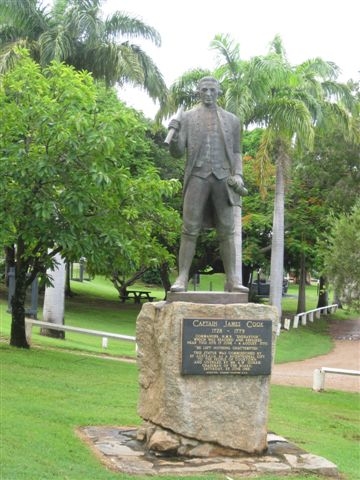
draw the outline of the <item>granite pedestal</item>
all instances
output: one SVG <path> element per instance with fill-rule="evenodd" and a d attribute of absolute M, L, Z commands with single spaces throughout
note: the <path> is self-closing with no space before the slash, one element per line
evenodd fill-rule
<path fill-rule="evenodd" d="M 159 429 L 164 431 L 163 439 L 168 439 L 167 431 L 181 438 L 180 443 L 169 447 L 172 451 L 182 445 L 181 454 L 187 454 L 184 445 L 188 442 L 190 451 L 192 442 L 209 442 L 220 447 L 252 453 L 261 453 L 267 449 L 267 423 L 271 365 L 274 355 L 278 321 L 276 309 L 265 305 L 242 303 L 198 303 L 186 301 L 170 301 L 144 304 L 137 320 L 137 341 L 140 390 L 138 412 L 148 427 L 147 442 L 152 449 L 164 449 L 160 442 L 150 440 L 154 431 L 159 439 Z M 184 341 L 185 321 L 190 321 L 190 333 Z M 270 344 L 262 336 L 263 330 L 270 334 Z M 270 349 L 270 355 L 265 355 L 261 343 L 266 343 L 266 349 Z M 190 366 L 187 372 L 183 369 L 187 361 Z"/>

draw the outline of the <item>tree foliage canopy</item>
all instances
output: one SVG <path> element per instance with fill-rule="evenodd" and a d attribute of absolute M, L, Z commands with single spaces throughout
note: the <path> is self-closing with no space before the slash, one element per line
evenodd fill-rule
<path fill-rule="evenodd" d="M 325 259 L 325 269 L 332 283 L 339 298 L 348 306 L 360 310 L 360 203 L 359 200 L 349 213 L 343 214 L 337 218 L 332 218 L 332 224 L 333 228 L 328 238 Z"/>
<path fill-rule="evenodd" d="M 2 130 L 0 139 L 1 157 L 1 237 L 3 245 L 16 243 L 20 236 L 26 244 L 25 254 L 39 259 L 40 252 L 55 244 L 62 249 L 63 255 L 77 258 L 84 255 L 98 262 L 106 245 L 117 246 L 124 256 L 139 257 L 144 247 L 154 243 L 153 233 L 161 224 L 162 232 L 168 232 L 161 219 L 168 216 L 162 205 L 162 196 L 171 196 L 178 187 L 177 181 L 162 181 L 148 157 L 152 145 L 146 138 L 146 123 L 132 110 L 121 104 L 112 93 L 95 84 L 90 74 L 77 71 L 55 61 L 44 71 L 25 55 L 16 68 L 1 79 L 0 99 Z M 154 203 L 158 206 L 156 213 L 150 208 Z"/>
<path fill-rule="evenodd" d="M 168 244 L 173 241 L 179 216 L 176 211 L 165 206 L 164 199 L 171 197 L 180 187 L 178 180 L 162 180 L 150 159 L 152 144 L 146 135 L 147 123 L 137 113 L 121 104 L 114 93 L 94 83 L 91 75 L 55 61 L 43 70 L 24 52 L 18 52 L 21 57 L 15 68 L 0 78 L 0 112 L 2 128 L 0 135 L 0 188 L 2 193 L 0 201 L 0 242 L 5 247 L 16 248 L 16 278 L 24 277 L 24 284 L 29 284 L 36 274 L 51 266 L 56 252 L 71 260 L 86 256 L 92 266 L 112 263 L 125 272 L 132 271 L 144 263 L 157 264 L 172 260 L 160 239 L 165 238 Z"/>

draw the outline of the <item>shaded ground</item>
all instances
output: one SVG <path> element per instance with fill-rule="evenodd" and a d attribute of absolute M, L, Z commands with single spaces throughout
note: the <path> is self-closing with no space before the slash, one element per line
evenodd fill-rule
<path fill-rule="evenodd" d="M 330 325 L 330 332 L 334 340 L 334 348 L 329 354 L 317 356 L 303 361 L 274 365 L 272 373 L 272 383 L 279 385 L 307 387 L 312 388 L 313 382 L 313 371 L 318 368 L 325 367 L 340 368 L 354 370 L 360 370 L 360 318 L 355 320 L 337 321 L 332 321 Z M 360 392 L 360 376 L 354 376 L 326 373 L 325 380 L 325 389 L 333 389 L 354 392 Z"/>

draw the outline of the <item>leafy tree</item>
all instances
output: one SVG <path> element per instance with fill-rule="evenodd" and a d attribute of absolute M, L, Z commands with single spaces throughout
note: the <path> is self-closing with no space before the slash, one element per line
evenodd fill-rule
<path fill-rule="evenodd" d="M 15 68 L 0 78 L 0 111 L 2 128 L 0 136 L 0 188 L 2 192 L 0 203 L 0 243 L 14 254 L 16 273 L 16 287 L 12 302 L 12 326 L 10 343 L 15 346 L 28 348 L 25 335 L 24 306 L 26 289 L 38 273 L 44 275 L 47 268 L 52 267 L 57 253 L 70 260 L 85 256 L 91 265 L 101 265 L 113 258 L 125 269 L 137 269 L 142 263 L 155 264 L 172 259 L 155 234 L 161 227 L 163 238 L 172 237 L 171 227 L 177 216 L 176 212 L 165 207 L 163 198 L 170 198 L 179 186 L 177 181 L 163 181 L 147 157 L 150 147 L 145 135 L 146 125 L 136 113 L 119 102 L 113 92 L 95 84 L 90 74 L 76 71 L 71 67 L 55 62 L 43 70 L 24 53 Z M 168 230 L 164 224 L 169 221 Z"/>
<path fill-rule="evenodd" d="M 163 104 L 167 91 L 162 75 L 152 60 L 138 45 L 131 43 L 132 38 L 142 37 L 160 46 L 161 40 L 158 32 L 137 18 L 131 17 L 123 12 L 116 12 L 105 19 L 101 13 L 102 0 L 55 0 L 52 4 L 52 8 L 44 7 L 40 0 L 0 0 L 0 44 L 2 53 L 0 57 L 0 71 L 5 71 L 15 63 L 17 58 L 14 47 L 18 45 L 26 46 L 35 60 L 43 66 L 47 65 L 54 59 L 65 62 L 79 70 L 88 69 L 96 80 L 104 80 L 106 86 L 130 84 L 144 89 L 152 99 L 158 100 Z M 126 288 L 125 281 L 122 288 Z"/>
<path fill-rule="evenodd" d="M 263 129 L 257 128 L 251 130 L 245 131 L 243 137 L 243 156 L 244 178 L 246 178 L 246 184 L 249 191 L 249 195 L 243 198 L 243 214 L 242 218 L 243 242 L 243 272 L 244 284 L 247 284 L 253 271 L 260 268 L 265 271 L 269 271 L 271 247 L 272 216 L 273 206 L 274 173 L 268 172 L 266 181 L 267 185 L 267 192 L 266 196 L 262 195 L 259 183 L 261 175 L 258 169 L 261 164 L 255 161 L 263 133 Z"/>
<path fill-rule="evenodd" d="M 307 278 L 307 272 L 314 271 L 318 266 L 318 258 L 319 258 L 317 245 L 318 241 L 326 227 L 325 219 L 327 215 L 326 202 L 325 198 L 321 195 L 319 190 L 313 184 L 311 178 L 304 178 L 296 168 L 292 168 L 292 179 L 289 189 L 285 206 L 285 257 L 284 264 L 288 271 L 296 270 L 299 286 L 297 313 L 306 312 L 306 299 L 305 290 Z M 318 170 L 317 175 L 321 174 Z"/>
<path fill-rule="evenodd" d="M 158 99 L 163 104 L 167 90 L 162 75 L 152 60 L 139 45 L 131 43 L 131 39 L 140 37 L 149 40 L 157 46 L 161 45 L 161 38 L 157 31 L 137 18 L 118 11 L 104 19 L 101 12 L 102 0 L 54 0 L 50 9 L 39 0 L 0 0 L 0 73 L 8 70 L 16 60 L 15 46 L 28 47 L 33 59 L 43 66 L 49 65 L 52 60 L 57 60 L 73 66 L 78 70 L 86 69 L 92 73 L 95 79 L 104 80 L 107 85 L 119 85 L 130 84 L 144 89 L 153 100 Z"/>
<path fill-rule="evenodd" d="M 320 277 L 321 286 L 318 306 L 324 306 L 328 304 L 326 287 L 327 283 L 323 270 L 324 258 L 322 252 L 324 242 L 332 229 L 332 224 L 328 217 L 331 211 L 337 214 L 348 213 L 360 195 L 360 169 L 359 140 L 344 134 L 339 128 L 337 124 L 329 125 L 315 129 L 314 151 L 302 153 L 294 158 L 291 182 L 286 210 L 287 225 L 285 239 L 287 262 L 291 262 L 292 267 L 300 268 L 299 258 L 303 260 L 306 268 L 317 272 Z M 353 123 L 358 121 L 355 109 L 352 118 Z M 305 311 L 302 307 L 298 306 L 299 311 Z"/>
<path fill-rule="evenodd" d="M 340 299 L 350 307 L 360 310 L 360 204 L 359 200 L 349 213 L 343 213 L 337 218 L 330 218 L 333 227 L 327 241 L 327 245 L 325 259 L 325 270 L 334 286 L 336 292 Z"/>

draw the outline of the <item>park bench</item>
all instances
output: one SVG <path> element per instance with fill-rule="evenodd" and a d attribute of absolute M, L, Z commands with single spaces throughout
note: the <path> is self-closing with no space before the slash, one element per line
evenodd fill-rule
<path fill-rule="evenodd" d="M 135 303 L 140 304 L 142 299 L 143 300 L 144 300 L 152 302 L 156 297 L 149 295 L 152 293 L 148 291 L 136 290 L 127 290 L 125 295 L 120 296 L 121 301 L 124 302 L 130 299 L 132 299 Z"/>

